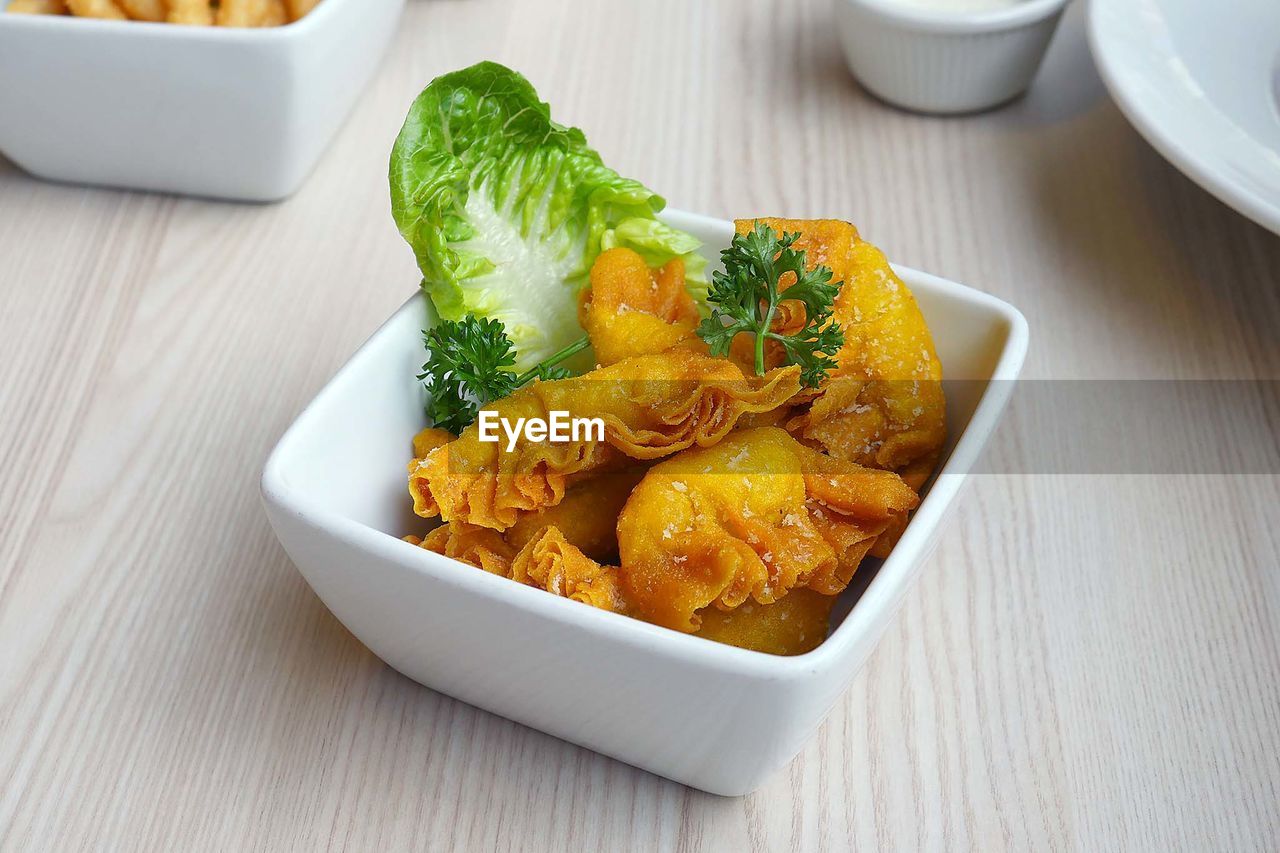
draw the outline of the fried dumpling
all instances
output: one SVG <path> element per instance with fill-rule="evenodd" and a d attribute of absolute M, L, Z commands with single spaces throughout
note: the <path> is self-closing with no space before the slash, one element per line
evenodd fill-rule
<path fill-rule="evenodd" d="M 895 474 L 861 467 L 802 446 L 783 429 L 765 427 L 734 432 L 715 446 L 687 450 L 653 467 L 631 494 L 618 521 L 621 590 L 636 616 L 686 633 L 700 629 L 702 611 L 710 605 L 727 612 L 750 600 L 767 606 L 799 587 L 830 595 L 843 590 L 873 541 L 894 520 L 916 506 L 917 496 Z"/>
<path fill-rule="evenodd" d="M 433 450 L 453 440 L 454 436 L 446 430 L 433 427 L 429 427 L 422 430 L 414 436 L 412 443 L 413 447 L 413 455 L 415 459 L 420 459 L 425 457 Z"/>
<path fill-rule="evenodd" d="M 417 515 L 463 521 L 503 531 L 515 524 L 521 513 L 559 504 L 571 484 L 603 471 L 625 467 L 632 460 L 659 459 L 694 445 L 712 445 L 730 431 L 743 416 L 780 407 L 799 390 L 798 369 L 792 366 L 775 370 L 763 377 L 747 376 L 730 361 L 686 350 L 627 359 L 578 377 L 532 384 L 486 407 L 511 424 L 522 418 L 547 419 L 552 411 L 567 412 L 570 417 L 599 418 L 604 424 L 604 442 L 589 434 L 567 442 L 534 442 L 521 435 L 509 452 L 505 442 L 480 441 L 479 424 L 470 425 L 455 439 L 410 464 L 409 485 Z"/>
<path fill-rule="evenodd" d="M 510 577 L 511 562 L 518 550 L 506 542 L 498 531 L 461 522 L 448 522 L 431 530 L 425 537 L 407 536 L 405 540 L 426 549 L 482 569 L 490 573 Z"/>
<path fill-rule="evenodd" d="M 626 612 L 626 606 L 618 585 L 618 569 L 594 561 L 566 539 L 556 527 L 546 527 L 520 550 L 513 561 L 511 576 L 516 581 L 541 588 L 551 593 L 613 612 Z"/>
<path fill-rule="evenodd" d="M 565 539 L 593 559 L 603 562 L 616 561 L 618 553 L 616 531 L 618 515 L 634 487 L 644 475 L 645 467 L 633 466 L 621 470 L 608 472 L 571 486 L 560 503 L 521 515 L 503 535 L 504 540 L 517 549 L 522 548 L 548 527 L 555 527 Z"/>
<path fill-rule="evenodd" d="M 425 538 L 407 536 L 405 541 L 497 574 L 511 577 L 511 563 L 519 551 L 549 527 L 555 527 L 563 538 L 593 559 L 604 562 L 617 560 L 616 521 L 622 507 L 646 469 L 639 467 L 631 467 L 593 478 L 570 488 L 561 504 L 524 514 L 505 533 L 462 521 L 447 522 L 430 531 Z"/>
<path fill-rule="evenodd" d="M 686 288 L 683 260 L 676 258 L 657 270 L 650 269 L 639 254 L 628 248 L 614 248 L 601 253 L 594 263 L 590 273 L 590 287 L 583 291 L 579 308 L 579 321 L 590 337 L 598 365 L 610 365 L 629 357 L 658 353 L 677 347 L 706 352 L 706 345 L 694 334 L 700 318 L 696 304 Z"/>
<path fill-rule="evenodd" d="M 829 620 L 836 598 L 806 589 L 795 589 L 773 604 L 759 605 L 749 601 L 729 612 L 707 607 L 701 614 L 702 622 L 696 636 L 739 647 L 771 654 L 789 656 L 803 654 L 816 648 L 827 637 Z"/>
<path fill-rule="evenodd" d="M 509 544 L 498 531 L 462 522 L 450 522 L 433 529 L 423 540 L 412 536 L 404 537 L 410 543 L 509 579 L 600 608 L 622 613 L 625 608 L 618 588 L 616 567 L 603 565 L 587 556 L 555 526 L 543 526 L 519 549 Z"/>
<path fill-rule="evenodd" d="M 619 584 L 619 568 L 591 559 L 555 525 L 542 526 L 517 550 L 499 532 L 461 522 L 451 522 L 434 529 L 425 539 L 406 537 L 411 543 L 529 586 L 613 612 L 629 612 Z M 761 606 L 748 601 L 732 611 L 722 612 L 712 608 L 703 612 L 698 636 L 739 647 L 780 655 L 799 655 L 816 647 L 825 638 L 830 612 L 836 598 L 804 589 L 796 589 L 775 603 Z"/>
<path fill-rule="evenodd" d="M 787 422 L 787 429 L 806 443 L 834 456 L 863 465 L 898 472 L 917 490 L 928 479 L 945 439 L 945 401 L 941 387 L 942 371 L 929 330 L 912 294 L 896 275 L 882 251 L 861 239 L 854 225 L 836 220 L 738 220 L 737 232 L 748 233 L 758 221 L 768 224 L 776 233 L 800 233 L 793 247 L 805 251 L 808 266 L 825 265 L 833 271 L 832 281 L 844 282 L 834 303 L 833 318 L 843 329 L 845 341 L 836 358 L 837 365 L 808 409 Z M 772 328 L 783 333 L 797 332 L 804 321 L 803 307 L 784 302 Z"/>

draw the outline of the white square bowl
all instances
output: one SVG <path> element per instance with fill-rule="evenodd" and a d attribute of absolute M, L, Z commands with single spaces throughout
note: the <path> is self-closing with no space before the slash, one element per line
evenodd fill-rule
<path fill-rule="evenodd" d="M 597 609 L 510 581 L 403 542 L 400 535 L 423 530 L 423 520 L 411 515 L 406 476 L 411 437 L 424 425 L 423 394 L 415 377 L 424 358 L 420 332 L 433 321 L 424 298 L 416 294 L 379 329 L 305 409 L 277 445 L 266 465 L 261 486 L 269 518 L 284 548 L 319 596 L 348 629 L 389 665 L 422 684 L 487 710 L 696 788 L 723 795 L 747 794 L 796 754 L 849 685 L 886 627 L 934 544 L 941 520 L 999 417 L 1026 353 L 1027 322 L 1014 307 L 981 292 L 913 270 L 898 269 L 924 310 L 947 376 L 965 381 L 947 384 L 951 441 L 942 467 L 899 543 L 826 642 L 805 656 L 781 657 L 726 646 Z M 671 212 L 663 218 L 703 240 L 710 260 L 731 240 L 730 222 Z"/>
<path fill-rule="evenodd" d="M 393 34 L 405 0 L 324 0 L 299 22 L 280 27 L 244 29 L 0 13 L 0 152 L 28 172 L 51 180 L 251 201 L 271 201 L 290 196 L 310 173 L 373 74 Z"/>

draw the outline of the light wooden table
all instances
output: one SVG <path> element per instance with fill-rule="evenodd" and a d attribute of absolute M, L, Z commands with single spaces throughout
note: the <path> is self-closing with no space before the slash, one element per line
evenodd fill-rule
<path fill-rule="evenodd" d="M 692 791 L 435 694 L 392 672 L 348 634 L 313 595 L 274 540 L 259 503 L 256 481 L 266 453 L 303 404 L 416 284 L 415 268 L 388 215 L 385 157 L 410 99 L 435 74 L 490 57 L 524 70 L 564 120 L 582 126 L 610 164 L 662 191 L 675 207 L 718 214 L 851 217 L 896 260 L 983 287 L 1023 308 L 1034 332 L 1026 374 L 1034 378 L 1280 378 L 1280 241 L 1214 201 L 1161 160 L 1124 121 L 1097 81 L 1074 9 L 1030 98 L 994 115 L 946 121 L 898 113 L 870 99 L 845 75 L 825 2 L 413 1 L 389 61 L 308 185 L 287 204 L 247 206 L 49 185 L 0 164 L 0 848 L 7 850 L 348 848 L 794 850 L 885 849 L 1265 850 L 1280 846 L 1280 481 L 1274 469 L 1249 476 L 1011 473 L 975 476 L 919 585 L 854 687 L 799 758 L 755 796 L 727 800 Z M 1011 417 L 993 454 L 1032 427 Z"/>

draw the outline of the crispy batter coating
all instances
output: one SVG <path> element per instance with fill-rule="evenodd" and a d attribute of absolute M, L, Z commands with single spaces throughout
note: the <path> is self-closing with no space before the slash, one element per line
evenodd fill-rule
<path fill-rule="evenodd" d="M 730 361 L 686 351 L 630 358 L 578 377 L 529 385 L 487 407 L 512 424 L 519 418 L 548 418 L 550 411 L 567 411 L 570 417 L 600 418 L 604 424 L 604 442 L 582 435 L 570 442 L 531 442 L 522 435 L 509 453 L 505 442 L 480 442 L 478 424 L 469 425 L 458 438 L 410 465 L 409 486 L 417 515 L 465 521 L 503 531 L 515 523 L 520 514 L 560 503 L 569 484 L 601 471 L 622 467 L 628 458 L 643 460 L 662 458 L 694 445 L 705 446 L 719 442 L 743 415 L 771 410 L 787 402 L 799 389 L 797 367 L 780 368 L 763 377 L 747 376 Z"/>
<path fill-rule="evenodd" d="M 619 583 L 619 569 L 589 557 L 554 525 L 540 527 L 520 549 L 514 549 L 499 532 L 458 521 L 437 527 L 423 541 L 409 535 L 407 541 L 498 575 L 612 612 L 628 613 L 629 609 Z M 731 645 L 777 655 L 797 655 L 812 650 L 825 639 L 835 597 L 804 589 L 795 589 L 776 602 L 765 606 L 748 601 L 732 611 L 705 609 L 697 636 Z"/>
<path fill-rule="evenodd" d="M 255 26 L 262 16 L 265 0 L 221 0 L 218 8 L 216 21 L 219 26 L 242 27 L 248 27 Z"/>
<path fill-rule="evenodd" d="M 710 607 L 701 613 L 702 623 L 696 636 L 739 647 L 771 654 L 788 656 L 803 654 L 817 647 L 827 637 L 829 620 L 836 598 L 806 589 L 795 589 L 773 604 L 759 605 L 749 601 L 728 613 Z"/>
<path fill-rule="evenodd" d="M 169 23 L 203 26 L 212 26 L 215 21 L 213 9 L 209 0 L 169 0 L 169 6 L 167 18 Z"/>
<path fill-rule="evenodd" d="M 618 581 L 618 569 L 590 558 L 555 526 L 542 526 L 518 551 L 510 546 L 497 531 L 457 522 L 436 527 L 424 540 L 406 536 L 409 542 L 492 573 L 612 612 L 629 612 Z M 779 655 L 798 655 L 814 649 L 826 637 L 829 616 L 836 597 L 797 588 L 773 604 L 763 605 L 747 602 L 732 611 L 724 612 L 711 608 L 704 611 L 697 636 L 748 649 Z"/>
<path fill-rule="evenodd" d="M 569 487 L 561 503 L 521 515 L 504 534 L 505 540 L 519 550 L 548 527 L 555 527 L 571 543 L 592 559 L 603 562 L 616 561 L 618 551 L 616 531 L 617 520 L 623 506 L 646 469 L 640 465 L 599 475 Z"/>
<path fill-rule="evenodd" d="M 555 526 L 541 527 L 519 550 L 508 544 L 499 532 L 463 522 L 450 522 L 434 529 L 423 539 L 405 537 L 406 541 L 484 570 L 557 595 L 615 612 L 625 612 L 626 608 L 618 587 L 616 567 L 603 565 L 587 556 Z"/>
<path fill-rule="evenodd" d="M 113 0 L 68 0 L 68 7 L 75 16 L 120 20 L 127 20 L 128 16 Z"/>
<path fill-rule="evenodd" d="M 844 589 L 872 542 L 894 518 L 914 508 L 919 499 L 897 476 L 828 457 L 801 445 L 782 429 L 767 427 L 735 432 L 715 446 L 688 450 L 653 467 L 633 491 L 618 521 L 622 592 L 638 617 L 685 632 L 698 631 L 705 607 L 733 610 L 748 600 L 770 605 L 797 587 L 832 595 Z"/>
<path fill-rule="evenodd" d="M 255 26 L 264 27 L 271 27 L 284 25 L 290 21 L 284 0 L 265 0 L 259 10 L 258 16 L 254 22 Z"/>
<path fill-rule="evenodd" d="M 425 457 L 433 450 L 448 443 L 454 439 L 454 435 L 446 430 L 432 427 L 428 427 L 420 431 L 413 439 L 413 453 L 416 462 Z"/>
<path fill-rule="evenodd" d="M 945 402 L 941 387 L 942 371 L 929 330 L 910 290 L 898 279 L 881 250 L 862 240 L 853 224 L 834 220 L 763 219 L 776 232 L 799 232 L 795 247 L 805 251 L 807 264 L 831 267 L 834 281 L 844 282 L 834 305 L 834 318 L 844 330 L 845 342 L 836 358 L 837 366 L 808 411 L 791 420 L 787 427 L 797 438 L 830 454 L 864 465 L 912 475 L 917 488 L 929 475 L 945 440 Z M 784 312 L 774 326 L 793 333 L 804 321 L 802 309 Z M 749 232 L 757 220 L 737 220 L 738 233 Z"/>
<path fill-rule="evenodd" d="M 297 21 L 307 14 L 318 4 L 319 0 L 286 0 L 286 5 L 290 21 Z"/>
<path fill-rule="evenodd" d="M 764 219 L 777 232 L 799 232 L 795 247 L 805 251 L 807 264 L 831 267 L 834 281 L 844 282 L 834 304 L 833 317 L 843 328 L 846 340 L 836 358 L 837 366 L 806 409 L 786 423 L 786 429 L 805 443 L 829 454 L 863 465 L 897 472 L 917 492 L 932 474 L 946 438 L 945 401 L 941 385 L 942 371 L 929 330 L 912 294 L 895 274 L 883 252 L 861 239 L 854 225 L 836 220 Z M 804 320 L 803 310 L 785 302 L 772 328 L 789 333 L 799 329 Z M 874 556 L 886 556 L 906 525 L 905 517 L 893 523 L 873 548 Z M 738 232 L 748 232 L 757 220 L 737 220 Z M 777 363 L 781 353 L 770 349 L 771 363 Z M 741 357 L 741 346 L 735 340 L 735 357 Z"/>
<path fill-rule="evenodd" d="M 477 567 L 494 574 L 510 577 L 510 567 L 517 550 L 509 545 L 497 531 L 460 522 L 451 522 L 443 524 L 429 532 L 425 538 L 406 537 L 406 541 L 417 544 L 426 549 Z"/>
<path fill-rule="evenodd" d="M 68 10 L 65 0 L 12 0 L 4 11 L 20 14 L 34 14 L 57 15 L 66 14 Z"/>
<path fill-rule="evenodd" d="M 4 11 L 15 13 L 63 15 L 68 13 L 81 17 L 122 20 L 133 20 L 207 26 L 217 23 L 224 26 L 251 27 L 275 27 L 295 21 L 307 14 L 320 0 L 221 0 L 216 5 L 210 0 L 12 0 Z"/>
<path fill-rule="evenodd" d="M 167 14 L 166 0 L 119 0 L 119 4 L 131 19 L 158 22 L 166 20 Z"/>
<path fill-rule="evenodd" d="M 631 491 L 643 476 L 645 468 L 636 466 L 604 474 L 571 486 L 559 504 L 522 514 L 511 528 L 503 532 L 461 521 L 448 522 L 432 530 L 423 541 L 414 536 L 405 539 L 431 550 L 493 572 L 509 576 L 509 566 L 516 553 L 549 527 L 556 527 L 565 540 L 593 559 L 602 562 L 616 562 L 618 550 L 616 532 L 617 518 Z"/>
<path fill-rule="evenodd" d="M 618 571 L 616 567 L 602 565 L 588 557 L 566 539 L 556 527 L 546 527 L 520 550 L 512 564 L 512 579 L 602 609 L 618 612 L 626 612 L 626 606 L 618 585 Z"/>
<path fill-rule="evenodd" d="M 597 258 L 590 272 L 590 286 L 580 297 L 579 322 L 589 334 L 598 365 L 610 365 L 629 357 L 658 353 L 677 347 L 706 352 L 706 346 L 695 333 L 700 317 L 696 304 L 686 289 L 683 260 L 674 259 L 660 269 L 651 270 L 638 253 L 626 248 L 614 248 L 604 252 Z"/>

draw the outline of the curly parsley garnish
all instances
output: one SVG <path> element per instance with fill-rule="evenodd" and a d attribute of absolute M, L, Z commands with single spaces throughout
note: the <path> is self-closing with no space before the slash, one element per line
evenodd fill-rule
<path fill-rule="evenodd" d="M 468 315 L 458 321 L 443 320 L 423 336 L 428 358 L 419 376 L 431 396 L 425 410 L 433 425 L 457 434 L 474 421 L 481 406 L 510 395 L 533 379 L 549 380 L 566 378 L 570 371 L 556 365 L 589 346 L 589 339 L 584 336 L 524 373 L 518 374 L 511 370 L 517 355 L 501 321 Z"/>
<path fill-rule="evenodd" d="M 735 235 L 730 246 L 721 253 L 724 271 L 714 273 L 707 300 L 712 306 L 712 315 L 703 320 L 697 331 L 715 356 L 726 356 L 736 335 L 746 333 L 755 336 L 755 370 L 758 375 L 764 375 L 764 348 L 766 339 L 777 341 L 784 349 L 787 363 L 800 365 L 802 383 L 816 388 L 834 364 L 833 357 L 843 344 L 843 331 L 831 318 L 833 303 L 842 283 L 831 284 L 832 271 L 824 265 L 805 270 L 805 253 L 791 248 L 800 235 L 796 233 L 784 234 L 780 237 L 765 223 L 757 222 L 753 230 L 745 235 Z M 779 304 L 787 300 L 799 301 L 805 306 L 806 322 L 798 333 L 787 335 L 773 332 L 770 327 Z M 780 291 L 779 280 L 787 272 L 794 273 L 796 280 L 790 287 Z"/>

